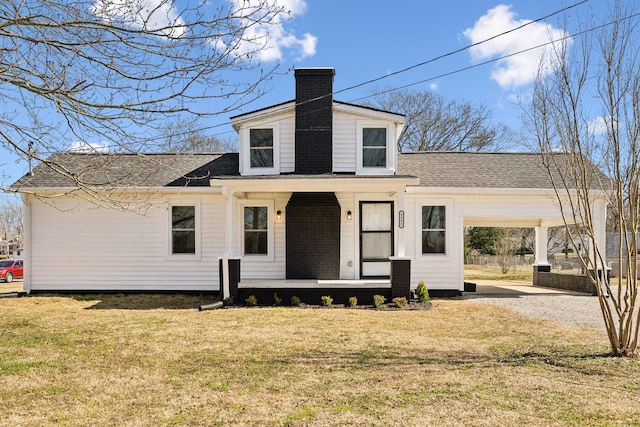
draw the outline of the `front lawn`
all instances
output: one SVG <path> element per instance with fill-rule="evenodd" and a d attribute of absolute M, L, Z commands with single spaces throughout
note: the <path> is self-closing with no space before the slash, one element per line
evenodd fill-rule
<path fill-rule="evenodd" d="M 121 295 L 97 296 L 45 296 L 0 299 L 0 426 L 63 425 L 166 426 L 238 425 L 313 426 L 360 425 L 364 426 L 413 425 L 461 426 L 640 425 L 640 361 L 609 358 L 605 332 L 570 327 L 515 315 L 506 309 L 462 300 L 435 300 L 430 311 L 385 311 L 345 309 L 243 308 L 196 311 L 208 299 L 190 296 Z"/>

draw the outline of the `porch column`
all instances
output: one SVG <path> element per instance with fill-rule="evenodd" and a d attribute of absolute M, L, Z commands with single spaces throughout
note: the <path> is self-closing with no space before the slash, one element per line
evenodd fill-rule
<path fill-rule="evenodd" d="M 547 241 L 548 227 L 544 226 L 535 227 L 535 264 L 539 266 L 546 266 L 550 265 L 547 258 L 548 246 L 547 247 L 548 242 Z"/>
<path fill-rule="evenodd" d="M 229 262 L 228 257 L 231 256 L 232 248 L 233 213 L 234 195 L 234 191 L 229 191 L 228 187 L 224 186 L 222 189 L 222 194 L 224 195 L 226 204 L 225 207 L 225 243 L 223 256 L 219 258 L 219 283 L 221 299 L 224 299 L 232 295 L 230 287 L 230 281 Z M 238 273 L 238 281 L 239 279 L 239 271 Z"/>
<path fill-rule="evenodd" d="M 232 240 L 233 213 L 234 196 L 234 192 L 229 190 L 228 186 L 224 186 L 222 189 L 222 193 L 225 198 L 225 235 L 224 256 L 231 256 Z"/>

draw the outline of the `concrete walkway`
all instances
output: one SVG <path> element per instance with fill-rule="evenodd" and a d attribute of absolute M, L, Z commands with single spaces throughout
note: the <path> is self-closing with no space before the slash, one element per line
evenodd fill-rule
<path fill-rule="evenodd" d="M 557 295 L 561 294 L 574 295 L 588 295 L 581 293 L 572 291 L 534 286 L 528 282 L 503 281 L 487 280 L 471 280 L 472 283 L 476 283 L 477 287 L 475 293 L 471 292 L 463 293 L 463 296 L 499 295 L 539 295 L 544 294 Z"/>

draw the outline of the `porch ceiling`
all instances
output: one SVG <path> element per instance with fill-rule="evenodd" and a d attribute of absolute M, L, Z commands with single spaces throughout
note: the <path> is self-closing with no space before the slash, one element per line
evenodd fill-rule
<path fill-rule="evenodd" d="M 564 223 L 561 217 L 553 218 L 538 218 L 516 217 L 464 217 L 464 226 L 487 227 L 525 228 L 546 227 L 562 226 Z"/>

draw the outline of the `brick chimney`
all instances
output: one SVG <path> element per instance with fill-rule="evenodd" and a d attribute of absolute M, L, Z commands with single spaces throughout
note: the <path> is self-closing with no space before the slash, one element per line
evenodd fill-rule
<path fill-rule="evenodd" d="M 332 68 L 302 68 L 295 69 L 296 89 L 295 137 L 295 174 L 319 174 L 332 173 L 332 121 L 333 115 L 332 104 L 333 78 L 336 71 Z"/>

